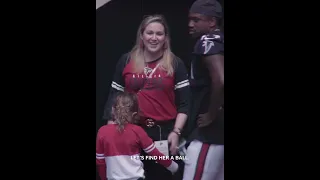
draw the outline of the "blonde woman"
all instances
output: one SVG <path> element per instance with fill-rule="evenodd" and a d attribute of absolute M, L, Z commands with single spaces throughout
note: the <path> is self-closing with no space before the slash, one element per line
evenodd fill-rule
<path fill-rule="evenodd" d="M 111 107 L 114 97 L 120 92 L 128 91 L 136 94 L 138 99 L 140 112 L 140 124 L 156 144 L 163 154 L 168 155 L 177 155 L 179 140 L 182 131 L 187 119 L 187 113 L 189 109 L 189 84 L 187 72 L 183 62 L 171 52 L 168 26 L 163 16 L 159 15 L 153 15 L 145 18 L 141 23 L 138 29 L 136 43 L 132 50 L 120 58 L 116 67 L 113 81 L 112 82 L 109 96 L 104 115 L 105 120 L 110 119 Z M 144 161 L 146 173 L 146 178 L 154 180 L 161 179 L 172 178 L 172 174 L 160 165 L 151 161 Z"/>

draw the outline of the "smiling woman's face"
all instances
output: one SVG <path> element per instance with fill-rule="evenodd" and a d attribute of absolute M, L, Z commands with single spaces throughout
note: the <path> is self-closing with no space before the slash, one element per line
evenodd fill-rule
<path fill-rule="evenodd" d="M 148 24 L 145 29 L 141 37 L 144 45 L 145 49 L 146 50 L 152 53 L 155 53 L 163 49 L 163 46 L 165 42 L 166 37 L 165 30 L 164 26 L 160 23 L 156 22 L 151 22 L 153 23 Z"/>

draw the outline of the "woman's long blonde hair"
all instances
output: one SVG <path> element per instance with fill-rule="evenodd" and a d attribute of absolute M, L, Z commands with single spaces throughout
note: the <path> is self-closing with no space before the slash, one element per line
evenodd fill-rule
<path fill-rule="evenodd" d="M 136 43 L 130 53 L 131 60 L 135 61 L 134 62 L 134 72 L 139 73 L 143 72 L 143 68 L 145 67 L 144 56 L 143 51 L 144 53 L 144 46 L 141 38 L 143 34 L 145 29 L 150 23 L 157 22 L 163 25 L 165 32 L 165 42 L 163 48 L 163 60 L 159 63 L 159 68 L 167 72 L 167 75 L 173 75 L 174 69 L 173 65 L 174 54 L 171 52 L 170 39 L 168 26 L 165 19 L 162 15 L 150 15 L 152 16 L 147 16 L 141 23 L 138 29 L 137 34 Z"/>

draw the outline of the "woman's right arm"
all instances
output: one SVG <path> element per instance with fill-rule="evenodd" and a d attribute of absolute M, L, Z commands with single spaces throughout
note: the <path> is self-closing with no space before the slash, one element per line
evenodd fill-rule
<path fill-rule="evenodd" d="M 123 92 L 124 92 L 125 83 L 122 75 L 123 70 L 127 63 L 128 57 L 128 53 L 124 54 L 124 56 L 123 54 L 117 63 L 115 71 L 111 85 L 109 92 L 108 99 L 105 105 L 103 117 L 103 120 L 106 121 L 111 120 L 111 114 L 112 106 L 116 97 L 118 93 Z"/>

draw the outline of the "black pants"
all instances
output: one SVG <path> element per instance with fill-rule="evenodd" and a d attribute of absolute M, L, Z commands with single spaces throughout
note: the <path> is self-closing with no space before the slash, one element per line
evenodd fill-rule
<path fill-rule="evenodd" d="M 143 160 L 146 180 L 182 180 L 184 163 L 180 160 L 175 161 L 179 166 L 179 170 L 174 175 L 162 165 L 152 160 Z M 147 133 L 152 140 L 153 138 L 153 141 L 163 140 L 167 140 L 169 134 L 173 129 L 175 121 L 171 120 L 170 122 L 163 124 L 159 125 L 161 128 L 161 140 L 160 137 L 160 130 L 158 126 L 150 127 L 152 128 L 144 127 L 144 128 Z M 141 155 L 146 155 L 143 151 Z"/>

